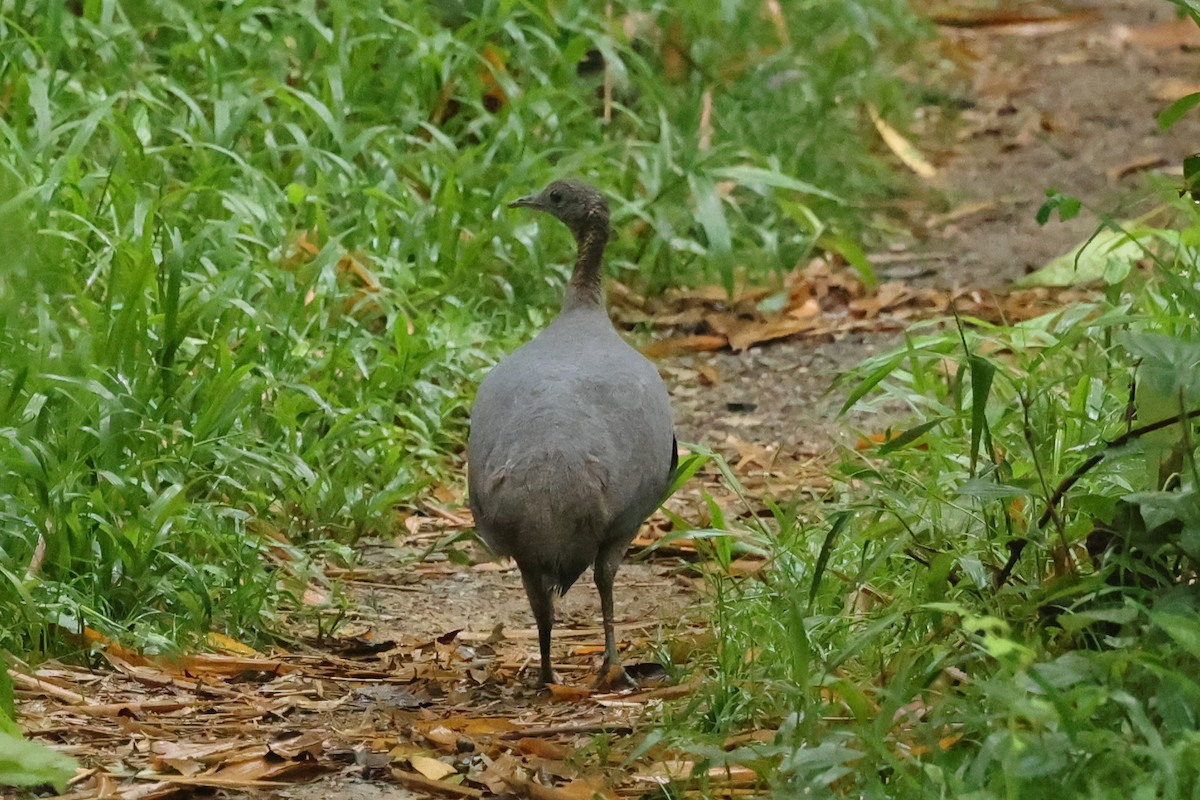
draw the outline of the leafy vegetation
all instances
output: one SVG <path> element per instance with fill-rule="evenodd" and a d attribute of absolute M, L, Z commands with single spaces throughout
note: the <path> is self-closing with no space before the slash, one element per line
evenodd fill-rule
<path fill-rule="evenodd" d="M 769 553 L 773 567 L 759 579 L 724 577 L 717 582 L 719 642 L 694 666 L 713 676 L 690 704 L 670 712 L 658 740 L 698 757 L 698 771 L 733 764 L 750 767 L 781 792 L 833 797 L 1195 797 L 1200 781 L 1200 501 L 1195 420 L 1200 414 L 1200 211 L 1191 196 L 1169 202 L 1170 226 L 1129 230 L 1111 221 L 1112 237 L 1095 236 L 1107 297 L 1007 328 L 969 319 L 943 329 L 929 324 L 909 330 L 901 347 L 864 363 L 842 386 L 850 406 L 894 419 L 897 403 L 910 410 L 913 424 L 867 452 L 846 454 L 820 517 L 781 504 L 773 518 L 712 547 L 748 546 Z M 1080 204 L 1052 194 L 1051 205 L 1072 214 Z M 756 745 L 740 733 L 773 730 Z"/>
<path fill-rule="evenodd" d="M 836 246 L 857 229 L 860 202 L 886 190 L 880 167 L 855 140 L 863 103 L 902 110 L 902 94 L 886 63 L 917 31 L 901 0 L 819 4 L 785 17 L 762 16 L 758 3 L 734 2 L 687 10 L 617 3 L 608 17 L 597 3 L 477 2 L 184 3 L 18 2 L 0 12 L 0 242 L 8 260 L 0 285 L 0 538 L 0 648 L 26 653 L 75 647 L 81 625 L 156 651 L 216 627 L 252 641 L 289 590 L 272 553 L 390 528 L 393 513 L 443 474 L 461 442 L 470 391 L 485 364 L 546 318 L 563 276 L 550 267 L 565 248 L 561 234 L 534 237 L 528 220 L 504 212 L 503 203 L 562 173 L 584 174 L 611 190 L 620 240 L 612 248 L 614 270 L 643 287 L 783 270 L 810 248 Z"/>
<path fill-rule="evenodd" d="M 392 513 L 443 477 L 461 441 L 471 388 L 490 359 L 546 320 L 563 275 L 550 266 L 565 247 L 562 231 L 542 237 L 502 205 L 559 174 L 584 174 L 612 191 L 617 231 L 610 266 L 620 279 L 651 291 L 676 283 L 766 277 L 822 247 L 855 260 L 864 207 L 887 190 L 887 174 L 857 140 L 864 104 L 904 112 L 904 87 L 888 72 L 920 30 L 900 0 L 795 3 L 783 17 L 738 0 L 680 11 L 666 5 L 498 0 L 427 3 L 16 3 L 0 10 L 0 247 L 8 257 L 0 287 L 0 652 L 44 653 L 77 646 L 81 625 L 160 651 L 215 628 L 254 640 L 290 593 L 277 557 L 391 527 Z M 1101 260 L 1085 246 L 1064 269 L 1090 258 L 1108 298 L 1006 329 L 967 319 L 959 329 L 914 328 L 900 350 L 865 363 L 845 390 L 863 412 L 904 404 L 914 424 L 872 452 L 848 454 L 821 515 L 779 498 L 772 521 L 738 533 L 737 541 L 771 554 L 773 568 L 759 577 L 716 581 L 719 645 L 690 666 L 713 678 L 648 741 L 692 753 L 702 767 L 747 764 L 781 793 L 877 797 L 1186 797 L 1200 786 L 1200 620 L 1195 581 L 1200 549 L 1200 476 L 1190 415 L 1199 407 L 1200 216 L 1188 197 L 1173 203 L 1174 225 L 1109 228 Z M 0 669 L 0 783 L 62 785 L 71 765 L 18 738 Z M 735 538 L 708 533 L 714 558 L 728 564 Z M 1195 111 L 1194 94 L 1163 111 L 1163 126 Z M 1044 213 L 1074 214 L 1079 201 L 1054 194 Z M 761 741 L 730 738 L 752 729 L 773 731 Z"/>
<path fill-rule="evenodd" d="M 19 728 L 4 713 L 0 711 L 0 786 L 34 786 L 51 785 L 60 793 L 64 791 L 67 783 L 75 774 L 76 764 L 73 759 L 40 743 L 24 739 Z"/>

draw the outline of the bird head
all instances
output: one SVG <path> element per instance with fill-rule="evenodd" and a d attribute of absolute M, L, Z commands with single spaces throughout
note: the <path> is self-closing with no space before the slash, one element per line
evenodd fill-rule
<path fill-rule="evenodd" d="M 576 179 L 565 179 L 552 182 L 539 194 L 522 197 L 509 204 L 510 208 L 527 208 L 547 212 L 562 221 L 578 237 L 587 232 L 600 228 L 607 236 L 609 217 L 608 203 L 603 194 L 590 185 Z"/>

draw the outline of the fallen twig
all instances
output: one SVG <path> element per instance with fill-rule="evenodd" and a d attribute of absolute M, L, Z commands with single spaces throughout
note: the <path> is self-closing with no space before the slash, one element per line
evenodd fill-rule
<path fill-rule="evenodd" d="M 630 725 L 607 722 L 589 722 L 587 723 L 569 723 L 558 725 L 539 727 L 532 727 L 506 733 L 501 736 L 502 739 L 517 739 L 529 737 L 553 736 L 563 734 L 576 734 L 609 733 L 624 735 L 632 733 L 633 729 Z"/>

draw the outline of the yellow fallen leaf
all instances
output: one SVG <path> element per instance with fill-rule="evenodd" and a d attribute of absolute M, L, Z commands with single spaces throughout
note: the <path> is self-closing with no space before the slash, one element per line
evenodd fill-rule
<path fill-rule="evenodd" d="M 208 645 L 214 649 L 225 654 L 250 657 L 258 657 L 263 655 L 251 647 L 220 633 L 210 632 L 206 636 Z"/>
<path fill-rule="evenodd" d="M 440 780 L 457 772 L 454 767 L 439 760 L 426 756 L 414 755 L 409 757 L 409 764 L 423 776 L 432 780 Z"/>
<path fill-rule="evenodd" d="M 554 700 L 565 702 L 577 702 L 585 699 L 593 694 L 592 690 L 586 687 L 550 683 L 545 686 Z"/>
<path fill-rule="evenodd" d="M 879 114 L 873 105 L 868 104 L 866 107 L 872 121 L 885 143 L 905 165 L 922 178 L 930 179 L 936 176 L 937 171 L 924 157 L 911 142 L 887 123 Z"/>

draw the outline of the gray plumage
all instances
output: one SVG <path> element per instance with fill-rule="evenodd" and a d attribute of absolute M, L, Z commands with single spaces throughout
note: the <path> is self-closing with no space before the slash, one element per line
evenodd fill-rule
<path fill-rule="evenodd" d="M 608 206 L 602 194 L 582 181 L 554 181 L 539 195 L 522 198 L 510 205 L 546 211 L 565 223 L 577 239 L 578 257 L 560 315 L 539 335 L 500 362 L 480 385 L 472 413 L 468 453 L 470 502 L 480 535 L 495 553 L 516 559 L 538 626 L 542 683 L 553 681 L 549 649 L 553 618 L 553 594 L 564 594 L 588 566 L 594 567 L 605 627 L 605 663 L 601 676 L 618 663 L 613 622 L 612 583 L 624 553 L 641 524 L 663 500 L 671 481 L 677 457 L 667 390 L 655 367 L 616 333 L 605 309 L 601 287 L 601 259 L 609 234 Z"/>

